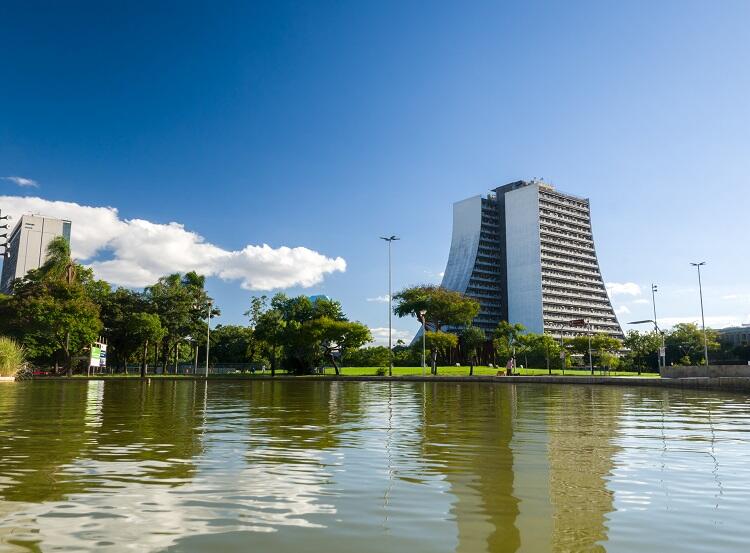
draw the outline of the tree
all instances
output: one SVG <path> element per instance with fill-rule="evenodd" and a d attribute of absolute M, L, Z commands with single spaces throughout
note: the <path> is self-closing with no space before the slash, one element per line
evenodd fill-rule
<path fill-rule="evenodd" d="M 211 333 L 212 344 L 210 352 L 212 359 L 219 362 L 228 363 L 244 363 L 247 359 L 248 353 L 253 337 L 254 332 L 251 328 L 235 325 L 218 325 Z"/>
<path fill-rule="evenodd" d="M 461 333 L 461 341 L 465 354 L 468 358 L 470 363 L 470 376 L 473 376 L 473 372 L 477 357 L 477 352 L 486 343 L 486 336 L 484 331 L 480 328 L 472 326 L 467 326 Z"/>
<path fill-rule="evenodd" d="M 14 293 L 10 302 L 10 311 L 12 312 L 14 333 L 27 350 L 29 356 L 38 360 L 50 359 L 58 352 L 62 352 L 67 375 L 72 376 L 72 367 L 73 356 L 80 353 L 97 339 L 102 326 L 99 316 L 99 308 L 88 298 L 81 284 L 45 280 L 39 271 L 31 271 L 26 277 L 15 281 L 13 287 Z"/>
<path fill-rule="evenodd" d="M 681 363 L 685 363 L 695 365 L 701 364 L 704 360 L 704 345 L 703 332 L 697 324 L 691 323 L 677 323 L 665 336 L 665 341 L 667 349 L 667 357 L 672 361 L 677 360 Z M 720 345 L 718 341 L 718 334 L 715 330 L 706 328 L 706 334 L 709 352 L 716 352 L 720 349 Z"/>
<path fill-rule="evenodd" d="M 162 327 L 161 321 L 157 315 L 150 313 L 141 312 L 134 313 L 128 318 L 125 326 L 125 330 L 135 343 L 139 344 L 142 348 L 142 355 L 140 373 L 140 378 L 145 378 L 148 370 L 148 365 L 147 361 L 149 344 L 154 344 L 161 340 L 167 331 Z"/>
<path fill-rule="evenodd" d="M 496 352 L 501 358 L 508 359 L 514 357 L 514 347 L 520 334 L 525 331 L 525 327 L 521 323 L 512 324 L 506 321 L 500 321 L 494 333 L 496 338 L 493 342 Z"/>
<path fill-rule="evenodd" d="M 264 348 L 270 360 L 271 366 L 271 377 L 275 376 L 278 358 L 282 355 L 286 328 L 286 323 L 280 310 L 276 309 L 271 309 L 259 315 L 257 323 L 254 330 L 254 336 L 261 340 L 261 347 Z"/>
<path fill-rule="evenodd" d="M 384 367 L 388 366 L 389 360 L 388 348 L 384 346 L 370 346 L 347 351 L 344 355 L 346 366 L 365 367 Z M 394 357 L 397 357 L 397 351 L 394 351 Z"/>
<path fill-rule="evenodd" d="M 395 303 L 394 312 L 398 317 L 412 316 L 421 321 L 421 311 L 426 311 L 424 316 L 427 329 L 438 332 L 445 326 L 461 326 L 470 324 L 479 312 L 480 306 L 478 302 L 458 292 L 434 285 L 424 285 L 406 288 L 394 296 Z"/>
<path fill-rule="evenodd" d="M 630 330 L 627 333 L 622 345 L 629 350 L 629 354 L 639 374 L 644 366 L 649 366 L 652 368 L 658 367 L 658 352 L 662 342 L 661 334 L 654 332 L 642 332 L 635 330 Z M 650 363 L 649 358 L 655 354 Z"/>
<path fill-rule="evenodd" d="M 306 329 L 315 341 L 319 342 L 322 349 L 324 358 L 328 358 L 334 366 L 336 374 L 340 374 L 339 366 L 336 362 L 336 354 L 342 355 L 345 350 L 358 348 L 373 340 L 369 328 L 362 324 L 357 322 L 342 321 L 323 316 L 305 323 Z"/>
<path fill-rule="evenodd" d="M 432 363 L 431 372 L 434 376 L 438 374 L 437 361 L 438 355 L 445 356 L 450 350 L 458 345 L 458 336 L 454 334 L 445 332 L 437 332 L 427 331 L 425 334 L 425 338 L 426 348 L 430 350 L 432 358 Z"/>

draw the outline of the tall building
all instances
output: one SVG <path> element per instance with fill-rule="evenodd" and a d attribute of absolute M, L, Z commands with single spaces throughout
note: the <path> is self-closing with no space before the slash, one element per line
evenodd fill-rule
<path fill-rule="evenodd" d="M 71 226 L 71 221 L 63 220 L 35 215 L 23 215 L 18 222 L 8 238 L 3 260 L 2 275 L 0 282 L 0 292 L 9 293 L 13 280 L 24 277 L 30 270 L 39 268 L 46 261 L 47 248 L 52 239 L 58 236 L 63 236 L 70 242 Z"/>
<path fill-rule="evenodd" d="M 461 292 L 477 300 L 482 307 L 473 324 L 491 332 L 501 320 L 523 324 L 529 332 L 571 336 L 592 331 L 622 338 L 623 334 L 612 307 L 601 275 L 592 234 L 589 200 L 556 191 L 550 184 L 535 180 L 514 182 L 497 188 L 486 197 L 477 196 L 455 203 L 453 213 L 453 233 L 449 257 L 442 284 L 446 288 Z M 585 327 L 577 326 L 583 318 Z"/>

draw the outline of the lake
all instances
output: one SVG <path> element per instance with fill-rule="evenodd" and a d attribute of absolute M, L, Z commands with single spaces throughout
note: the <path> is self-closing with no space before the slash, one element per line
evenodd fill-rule
<path fill-rule="evenodd" d="M 0 383 L 0 551 L 247 551 L 352 553 L 387 552 L 563 552 L 574 551 L 653 552 L 736 552 L 750 549 L 750 467 L 749 400 L 743 396 L 695 390 L 580 385 L 271 381 L 182 381 L 144 380 Z"/>

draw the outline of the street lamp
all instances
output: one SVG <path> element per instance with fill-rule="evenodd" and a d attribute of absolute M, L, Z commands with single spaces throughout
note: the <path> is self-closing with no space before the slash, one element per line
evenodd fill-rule
<path fill-rule="evenodd" d="M 207 337 L 206 352 L 205 373 L 205 377 L 207 380 L 209 373 L 209 361 L 210 339 L 210 323 L 212 303 L 209 300 L 208 304 L 207 323 Z"/>
<path fill-rule="evenodd" d="M 658 362 L 660 368 L 666 366 L 666 358 L 665 337 L 664 333 L 659 327 L 655 319 L 644 320 L 633 321 L 626 324 L 642 324 L 653 323 L 655 331 L 656 332 L 661 335 L 661 345 Z M 652 293 L 655 291 L 652 287 Z M 639 373 L 640 375 L 640 368 Z"/>
<path fill-rule="evenodd" d="M 703 334 L 704 342 L 704 356 L 705 364 L 708 369 L 709 363 L 707 343 L 707 337 L 706 333 L 704 312 L 702 292 L 701 274 L 700 267 L 706 264 L 705 260 L 701 262 L 691 262 L 690 264 L 696 267 L 698 274 L 699 290 L 701 311 L 702 325 Z"/>
<path fill-rule="evenodd" d="M 419 311 L 422 323 L 422 357 L 422 376 L 424 377 L 426 374 L 426 315 L 427 311 L 423 309 Z"/>
<path fill-rule="evenodd" d="M 389 327 L 389 337 L 388 341 L 389 355 L 389 376 L 392 376 L 393 363 L 392 350 L 392 294 L 391 247 L 392 242 L 401 239 L 393 235 L 389 237 L 379 237 L 388 243 L 388 311 L 389 315 L 388 319 Z"/>

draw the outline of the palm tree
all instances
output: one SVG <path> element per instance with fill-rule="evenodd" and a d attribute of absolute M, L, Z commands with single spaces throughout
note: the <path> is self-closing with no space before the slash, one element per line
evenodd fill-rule
<path fill-rule="evenodd" d="M 39 268 L 43 276 L 52 280 L 62 281 L 69 285 L 76 281 L 76 265 L 71 256 L 71 251 L 69 242 L 63 236 L 57 236 L 49 244 L 47 248 L 47 257 L 45 263 Z"/>
<path fill-rule="evenodd" d="M 62 236 L 57 236 L 47 245 L 47 257 L 45 263 L 39 268 L 43 278 L 53 281 L 62 282 L 69 286 L 75 282 L 77 274 L 76 265 L 71 256 L 71 251 L 69 241 Z M 70 343 L 70 330 L 66 331 L 66 340 L 65 349 L 68 359 L 66 371 L 68 377 L 72 377 L 72 360 L 69 353 Z"/>

